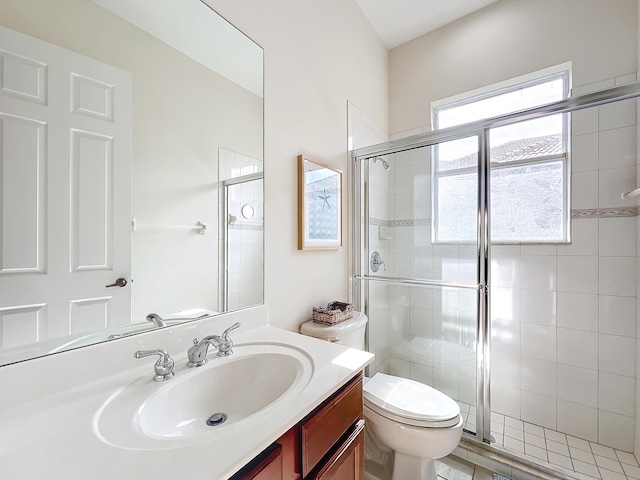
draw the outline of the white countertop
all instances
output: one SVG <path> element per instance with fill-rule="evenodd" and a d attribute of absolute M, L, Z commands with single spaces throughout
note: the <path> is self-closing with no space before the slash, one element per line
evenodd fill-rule
<path fill-rule="evenodd" d="M 56 480 L 93 479 L 185 478 L 226 479 L 258 454 L 321 403 L 373 360 L 374 355 L 266 325 L 266 306 L 238 312 L 120 340 L 0 368 L 0 383 L 3 392 L 0 396 L 0 478 L 15 480 L 32 480 L 44 478 Z M 165 348 L 176 361 L 176 378 L 187 373 L 186 351 L 193 338 L 220 332 L 236 320 L 244 325 L 231 336 L 237 346 L 259 342 L 292 345 L 305 352 L 313 366 L 313 372 L 306 386 L 295 396 L 284 397 L 237 428 L 215 431 L 203 442 L 182 446 L 173 444 L 168 448 L 159 441 L 158 448 L 133 449 L 110 445 L 96 434 L 95 418 L 102 406 L 121 388 L 144 376 L 151 380 L 155 358 L 135 360 L 132 353 L 138 349 Z M 215 353 L 211 351 L 209 364 L 199 368 L 206 368 L 215 362 Z"/>

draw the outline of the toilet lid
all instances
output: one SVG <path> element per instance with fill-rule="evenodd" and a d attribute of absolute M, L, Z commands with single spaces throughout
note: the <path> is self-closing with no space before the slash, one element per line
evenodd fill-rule
<path fill-rule="evenodd" d="M 440 422 L 457 418 L 460 413 L 459 405 L 451 398 L 430 386 L 408 379 L 388 375 L 377 372 L 364 386 L 364 392 L 365 400 L 388 412 L 401 417 L 413 420 L 431 422 Z"/>
<path fill-rule="evenodd" d="M 366 314 L 359 312 L 354 312 L 354 316 L 352 318 L 334 325 L 327 325 L 315 322 L 311 320 L 303 323 L 300 328 L 300 333 L 317 338 L 334 342 L 366 324 L 368 320 Z"/>

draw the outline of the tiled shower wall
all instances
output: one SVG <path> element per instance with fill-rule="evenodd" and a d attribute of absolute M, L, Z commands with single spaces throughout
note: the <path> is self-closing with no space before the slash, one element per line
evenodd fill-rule
<path fill-rule="evenodd" d="M 545 247 L 521 246 L 519 253 L 507 246 L 495 248 L 492 265 L 494 294 L 493 394 L 495 411 L 605 445 L 632 452 L 635 426 L 635 354 L 636 214 L 635 202 L 621 199 L 621 193 L 635 189 L 636 153 L 636 101 L 632 100 L 577 112 L 572 117 L 572 244 Z M 513 312 L 501 307 L 505 298 L 513 299 Z M 501 367 L 512 363 L 520 358 L 520 371 Z M 502 341 L 509 336 L 520 337 L 520 344 Z M 609 85 L 598 85 L 597 89 L 615 85 L 613 79 Z"/>
<path fill-rule="evenodd" d="M 565 245 L 495 245 L 492 249 L 492 411 L 622 450 L 633 451 L 635 423 L 636 353 L 636 201 L 622 199 L 620 194 L 636 188 L 636 101 L 632 100 L 577 112 L 572 116 L 572 243 Z M 433 337 L 469 348 L 475 322 L 475 296 L 474 292 L 373 285 L 370 306 L 372 351 L 380 355 L 374 369 L 421 380 L 464 402 L 475 405 L 475 372 L 466 365 L 419 359 L 405 347 L 413 338 L 433 332 Z M 387 173 L 379 163 L 371 166 L 371 251 L 377 250 L 386 262 L 387 276 L 429 276 L 449 281 L 475 282 L 475 247 L 424 244 L 430 237 L 430 220 L 423 214 L 430 211 L 430 177 L 424 153 L 406 152 L 390 157 L 392 169 Z M 574 89 L 574 94 L 593 91 L 635 80 L 635 74 Z M 387 321 L 389 332 L 386 338 L 374 330 L 384 328 Z"/>

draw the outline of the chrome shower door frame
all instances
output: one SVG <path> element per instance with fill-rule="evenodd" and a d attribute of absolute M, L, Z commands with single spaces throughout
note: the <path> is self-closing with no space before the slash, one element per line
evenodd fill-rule
<path fill-rule="evenodd" d="M 490 158 L 489 131 L 494 128 L 561 113 L 565 114 L 584 109 L 633 98 L 640 97 L 640 81 L 574 97 L 522 111 L 474 122 L 358 149 L 352 152 L 352 165 L 354 176 L 354 216 L 353 221 L 354 235 L 353 252 L 355 260 L 353 282 L 354 301 L 359 308 L 368 308 L 368 302 L 366 284 L 371 281 L 378 281 L 398 284 L 419 285 L 477 289 L 476 374 L 476 440 L 487 444 L 491 443 L 491 379 L 490 268 L 491 264 L 490 211 Z M 477 268 L 477 285 L 473 286 L 409 278 L 385 277 L 368 274 L 368 238 L 369 226 L 367 179 L 370 159 L 381 156 L 433 145 L 472 136 L 478 137 Z M 567 219 L 571 218 L 567 206 Z"/>
<path fill-rule="evenodd" d="M 223 262 L 221 262 L 222 274 L 222 311 L 225 312 L 229 311 L 229 270 L 228 266 L 229 258 L 229 200 L 228 191 L 229 187 L 264 179 L 263 172 L 257 172 L 227 179 L 222 182 L 221 221 L 221 234 L 223 246 Z"/>

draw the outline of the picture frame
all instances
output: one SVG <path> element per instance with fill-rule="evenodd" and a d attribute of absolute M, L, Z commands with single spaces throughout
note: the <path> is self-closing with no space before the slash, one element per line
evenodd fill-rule
<path fill-rule="evenodd" d="M 311 159 L 303 155 L 298 155 L 298 250 L 324 250 L 339 249 L 342 245 L 342 171 Z"/>

